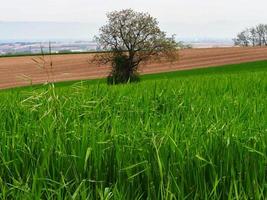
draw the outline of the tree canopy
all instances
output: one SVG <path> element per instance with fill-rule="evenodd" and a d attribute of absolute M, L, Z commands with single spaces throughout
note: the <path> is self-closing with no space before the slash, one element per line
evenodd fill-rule
<path fill-rule="evenodd" d="M 113 69 L 113 73 L 117 70 L 124 71 L 125 79 L 129 79 L 133 73 L 135 73 L 140 63 L 144 63 L 151 60 L 157 60 L 172 61 L 178 59 L 178 52 L 177 50 L 178 44 L 173 37 L 167 37 L 166 33 L 159 28 L 159 24 L 156 18 L 147 13 L 137 12 L 130 9 L 125 9 L 127 10 L 115 11 L 107 14 L 108 21 L 107 24 L 101 27 L 99 36 L 95 38 L 100 48 L 107 52 L 95 55 L 94 62 L 102 64 L 112 63 Z M 118 59 L 121 67 L 118 67 Z"/>

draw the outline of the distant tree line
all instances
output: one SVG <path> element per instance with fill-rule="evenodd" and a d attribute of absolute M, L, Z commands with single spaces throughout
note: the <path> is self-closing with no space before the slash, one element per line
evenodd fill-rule
<path fill-rule="evenodd" d="M 260 24 L 254 27 L 248 28 L 239 33 L 235 39 L 234 37 L 234 41 L 235 45 L 244 46 L 267 46 L 267 24 Z"/>
<path fill-rule="evenodd" d="M 192 44 L 187 44 L 182 41 L 179 41 L 177 44 L 179 49 L 189 49 L 193 48 Z"/>

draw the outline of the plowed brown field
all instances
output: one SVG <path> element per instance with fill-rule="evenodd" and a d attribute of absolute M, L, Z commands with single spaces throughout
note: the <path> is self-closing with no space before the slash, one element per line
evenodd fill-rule
<path fill-rule="evenodd" d="M 37 58 L 30 56 L 20 57 L 0 58 L 0 88 L 7 88 L 32 84 L 44 83 L 48 81 L 53 81 L 57 82 L 59 81 L 74 80 L 91 79 L 105 77 L 108 73 L 110 69 L 108 66 L 96 66 L 90 63 L 90 59 L 92 58 L 92 54 L 70 54 L 66 55 L 55 55 L 51 56 L 52 64 L 53 62 L 53 68 L 47 72 L 43 69 L 38 67 L 37 64 L 32 60 Z M 216 66 L 261 60 L 267 60 L 267 47 L 253 48 L 240 48 L 234 47 L 232 48 L 217 48 L 195 49 L 189 49 L 180 51 L 180 61 L 173 63 L 156 63 L 140 67 L 140 73 L 143 74 L 163 72 L 205 67 Z M 47 56 L 45 58 L 48 64 L 49 64 L 51 58 Z"/>

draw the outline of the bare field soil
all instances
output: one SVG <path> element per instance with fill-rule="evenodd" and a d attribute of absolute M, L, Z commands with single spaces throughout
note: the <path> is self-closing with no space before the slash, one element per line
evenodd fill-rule
<path fill-rule="evenodd" d="M 33 84 L 38 84 L 48 82 L 55 82 L 73 80 L 78 80 L 100 78 L 107 76 L 110 69 L 108 66 L 97 66 L 89 62 L 94 54 L 69 54 L 67 55 L 61 55 L 45 56 L 46 63 L 46 70 L 36 64 L 32 59 L 38 59 L 38 57 L 30 56 L 20 57 L 0 58 L 0 88 L 8 88 Z M 244 48 L 233 47 L 229 48 L 217 48 L 195 49 L 180 50 L 180 59 L 178 62 L 170 63 L 154 63 L 140 67 L 140 73 L 143 74 L 155 73 L 172 71 L 206 67 L 215 66 L 261 60 L 267 60 L 267 47 Z M 52 69 L 50 69 L 50 61 L 52 61 L 53 65 Z"/>

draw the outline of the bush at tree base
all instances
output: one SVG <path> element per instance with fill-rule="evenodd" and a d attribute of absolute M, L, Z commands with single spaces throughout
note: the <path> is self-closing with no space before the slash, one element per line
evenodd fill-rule
<path fill-rule="evenodd" d="M 115 56 L 112 64 L 112 70 L 110 74 L 107 79 L 107 83 L 110 84 L 116 84 L 132 82 L 139 82 L 140 80 L 139 75 L 136 68 L 132 68 L 129 62 L 129 60 L 127 56 L 122 54 L 119 54 Z"/>

